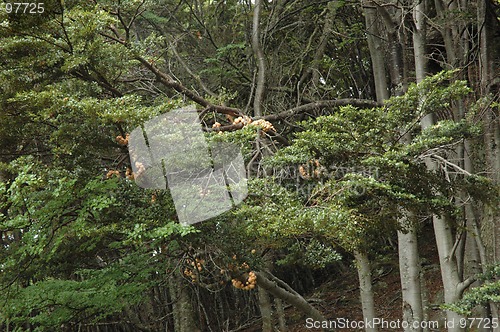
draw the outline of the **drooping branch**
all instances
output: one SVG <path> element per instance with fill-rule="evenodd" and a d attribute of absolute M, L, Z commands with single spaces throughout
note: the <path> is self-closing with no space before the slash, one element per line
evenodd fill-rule
<path fill-rule="evenodd" d="M 164 85 L 175 90 L 198 104 L 216 112 L 236 116 L 240 116 L 244 114 L 238 109 L 220 105 L 213 105 L 207 100 L 202 97 L 184 86 L 179 82 L 175 80 L 169 75 L 158 68 L 151 62 L 136 54 L 135 58 L 156 76 L 157 80 Z"/>
<path fill-rule="evenodd" d="M 472 174 L 459 166 L 436 154 L 431 154 L 430 157 L 436 159 L 440 161 L 446 165 L 450 166 L 460 173 L 461 173 L 467 176 L 472 176 Z"/>
<path fill-rule="evenodd" d="M 216 111 L 214 112 L 236 116 L 244 116 L 240 109 L 219 105 L 214 105 L 204 98 L 186 87 L 166 73 L 158 68 L 153 62 L 149 61 L 140 55 L 135 53 L 134 58 L 139 61 L 142 65 L 155 75 L 157 81 L 167 87 L 171 88 L 180 93 L 189 99 L 211 111 Z M 119 37 L 115 37 L 105 33 L 100 34 L 105 37 L 121 44 L 130 49 L 130 44 L 124 39 Z M 110 29 L 116 36 L 120 36 L 115 26 L 109 26 Z"/>
<path fill-rule="evenodd" d="M 316 309 L 311 305 L 299 294 L 295 292 L 291 292 L 288 290 L 279 286 L 277 282 L 269 278 L 266 272 L 256 272 L 257 278 L 257 286 L 265 290 L 274 296 L 283 300 L 292 305 L 304 313 L 308 317 L 321 322 L 326 321 L 326 318 Z"/>

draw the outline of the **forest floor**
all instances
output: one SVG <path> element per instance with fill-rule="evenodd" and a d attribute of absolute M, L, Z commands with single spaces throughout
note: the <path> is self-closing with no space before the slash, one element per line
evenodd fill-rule
<path fill-rule="evenodd" d="M 319 309 L 328 320 L 334 320 L 338 322 L 341 319 L 352 321 L 363 321 L 359 290 L 357 272 L 352 268 L 338 274 L 322 284 L 304 297 L 318 309 Z M 375 294 L 375 309 L 379 318 L 388 322 L 396 322 L 402 318 L 402 301 L 397 256 L 389 258 L 386 263 L 373 267 L 373 287 Z M 427 321 L 439 321 L 439 326 L 443 327 L 444 313 L 438 309 L 438 305 L 443 301 L 442 286 L 437 251 L 434 239 L 422 239 L 420 255 L 422 259 L 426 292 Z M 307 326 L 306 317 L 294 308 L 289 306 L 285 310 L 288 332 L 321 331 Z M 242 332 L 256 332 L 261 330 L 260 322 Z M 402 331 L 402 328 L 383 328 L 379 327 L 378 331 Z M 365 329 L 343 328 L 336 331 L 360 331 Z M 433 331 L 446 330 L 443 328 L 433 329 Z"/>

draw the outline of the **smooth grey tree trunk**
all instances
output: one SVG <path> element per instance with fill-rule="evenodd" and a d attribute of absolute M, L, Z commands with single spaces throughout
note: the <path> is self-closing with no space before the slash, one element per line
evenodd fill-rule
<path fill-rule="evenodd" d="M 473 282 L 469 280 L 465 283 L 461 282 L 456 258 L 453 251 L 454 243 L 452 232 L 449 222 L 446 218 L 434 214 L 432 218 L 439 258 L 442 279 L 444 291 L 444 302 L 449 304 L 457 302 L 461 297 L 463 290 Z M 449 323 L 447 331 L 453 332 L 464 331 L 460 326 L 459 321 L 464 317 L 452 311 L 446 310 L 446 320 L 454 323 Z M 434 125 L 434 118 L 431 113 L 423 118 L 421 124 L 423 129 Z M 426 162 L 428 170 L 435 170 L 436 166 L 434 162 L 428 159 Z"/>
<path fill-rule="evenodd" d="M 427 0 L 415 0 L 414 3 L 413 15 L 414 27 L 412 35 L 415 65 L 415 70 L 416 82 L 419 83 L 425 78 L 427 74 L 427 70 L 428 56 L 426 50 L 426 37 L 427 23 L 426 21 L 428 16 L 427 7 Z"/>
<path fill-rule="evenodd" d="M 402 296 L 403 304 L 402 308 L 403 314 L 403 320 L 408 323 L 408 328 L 404 331 L 423 331 L 420 324 L 424 319 L 422 300 L 422 293 L 420 275 L 420 260 L 418 250 L 417 235 L 416 230 L 414 225 L 410 225 L 407 229 L 398 231 L 398 243 L 399 265 L 402 290 Z"/>
<path fill-rule="evenodd" d="M 367 0 L 363 0 L 362 2 L 367 32 L 367 38 L 370 54 L 374 78 L 377 101 L 381 103 L 390 98 L 389 91 L 387 82 L 387 78 L 385 66 L 385 56 L 384 58 L 385 47 L 378 24 L 377 13 L 377 9 L 371 1 Z"/>
<path fill-rule="evenodd" d="M 403 319 L 408 322 L 408 327 L 405 331 L 422 331 L 422 325 L 419 323 L 425 320 L 423 301 L 423 293 L 421 276 L 420 257 L 418 251 L 417 231 L 414 222 L 401 220 L 400 224 L 405 227 L 407 234 L 398 231 L 399 260 L 402 289 L 403 309 Z M 416 83 L 422 82 L 427 75 L 426 30 L 427 24 L 426 20 L 428 16 L 426 0 L 414 0 L 413 17 L 414 26 L 412 35 L 414 55 Z"/>
<path fill-rule="evenodd" d="M 453 244 L 454 244 L 450 227 L 447 220 L 436 215 L 433 215 L 433 223 L 439 257 L 442 278 L 444 290 L 444 299 L 445 303 L 456 303 L 461 297 L 464 287 L 460 281 L 455 257 L 452 253 Z M 464 331 L 465 329 L 461 328 L 459 322 L 464 317 L 455 312 L 447 310 L 446 313 L 446 321 L 455 323 L 448 325 L 448 331 L 453 332 Z"/>
<path fill-rule="evenodd" d="M 376 317 L 374 301 L 374 295 L 373 291 L 372 284 L 371 268 L 369 259 L 367 254 L 363 252 L 359 251 L 355 251 L 354 254 L 359 279 L 360 291 L 360 296 L 362 307 L 363 317 L 366 321 L 370 322 L 374 321 Z M 368 332 L 373 332 L 377 331 L 377 327 L 368 327 L 364 330 Z"/>
<path fill-rule="evenodd" d="M 266 67 L 264 55 L 260 39 L 260 16 L 262 5 L 262 0 L 255 0 L 254 6 L 253 19 L 252 40 L 251 38 L 252 47 L 257 65 L 258 69 L 255 92 L 254 103 L 254 116 L 262 116 L 262 105 L 264 98 L 265 87 L 266 79 Z"/>

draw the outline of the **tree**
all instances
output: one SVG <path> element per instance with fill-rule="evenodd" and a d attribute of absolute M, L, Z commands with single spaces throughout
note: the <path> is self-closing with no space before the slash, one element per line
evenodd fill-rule
<path fill-rule="evenodd" d="M 0 193 L 1 286 L 6 293 L 0 324 L 9 329 L 68 330 L 81 329 L 98 330 L 102 324 L 111 330 L 224 330 L 248 324 L 260 311 L 255 287 L 266 290 L 270 298 L 286 300 L 306 315 L 322 321 L 326 316 L 305 299 L 313 279 L 309 270 L 326 271 L 341 259 L 339 252 L 347 250 L 362 263 L 383 253 L 376 246 L 399 231 L 400 238 L 419 236 L 419 222 L 427 222 L 425 216 L 438 215 L 437 228 L 444 277 L 463 284 L 446 286 L 448 302 L 460 298 L 462 289 L 474 279 L 463 278 L 466 253 L 494 262 L 496 227 L 486 228 L 497 223 L 495 173 L 498 164 L 497 87 L 497 9 L 494 2 L 451 2 L 449 9 L 440 2 L 405 3 L 366 1 L 361 3 L 302 1 L 144 1 L 111 1 L 47 3 L 44 15 L 0 14 L 0 103 Z M 133 182 L 127 146 L 127 133 L 151 118 L 187 104 L 196 104 L 209 140 L 241 143 L 249 175 L 250 195 L 240 208 L 193 227 L 180 227 L 169 191 L 141 190 Z M 408 291 L 418 303 L 418 260 L 412 252 L 413 261 L 408 267 Z M 360 276 L 367 290 L 366 313 L 373 317 L 366 263 Z M 418 126 L 422 116 L 433 113 L 437 120 L 426 128 Z M 279 302 L 262 301 L 264 312 L 280 311 Z M 425 79 L 444 68 L 468 69 Z M 268 176 L 272 171 L 289 173 L 278 181 Z M 308 273 L 284 273 L 288 267 Z M 482 120 L 484 135 L 477 131 L 477 122 Z M 454 154 L 465 157 L 463 162 L 454 160 Z M 235 315 L 240 303 L 247 309 Z M 403 223 L 416 232 L 404 232 Z M 424 167 L 426 157 L 434 167 Z M 449 202 L 474 202 L 461 206 Z M 489 181 L 482 174 L 492 174 Z"/>

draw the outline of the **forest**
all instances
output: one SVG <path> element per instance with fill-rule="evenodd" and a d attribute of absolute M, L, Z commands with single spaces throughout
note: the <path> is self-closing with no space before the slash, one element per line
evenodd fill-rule
<path fill-rule="evenodd" d="M 401 331 L 500 331 L 500 0 L 48 0 L 28 3 L 1 2 L 0 11 L 0 331 L 174 332 Z"/>

